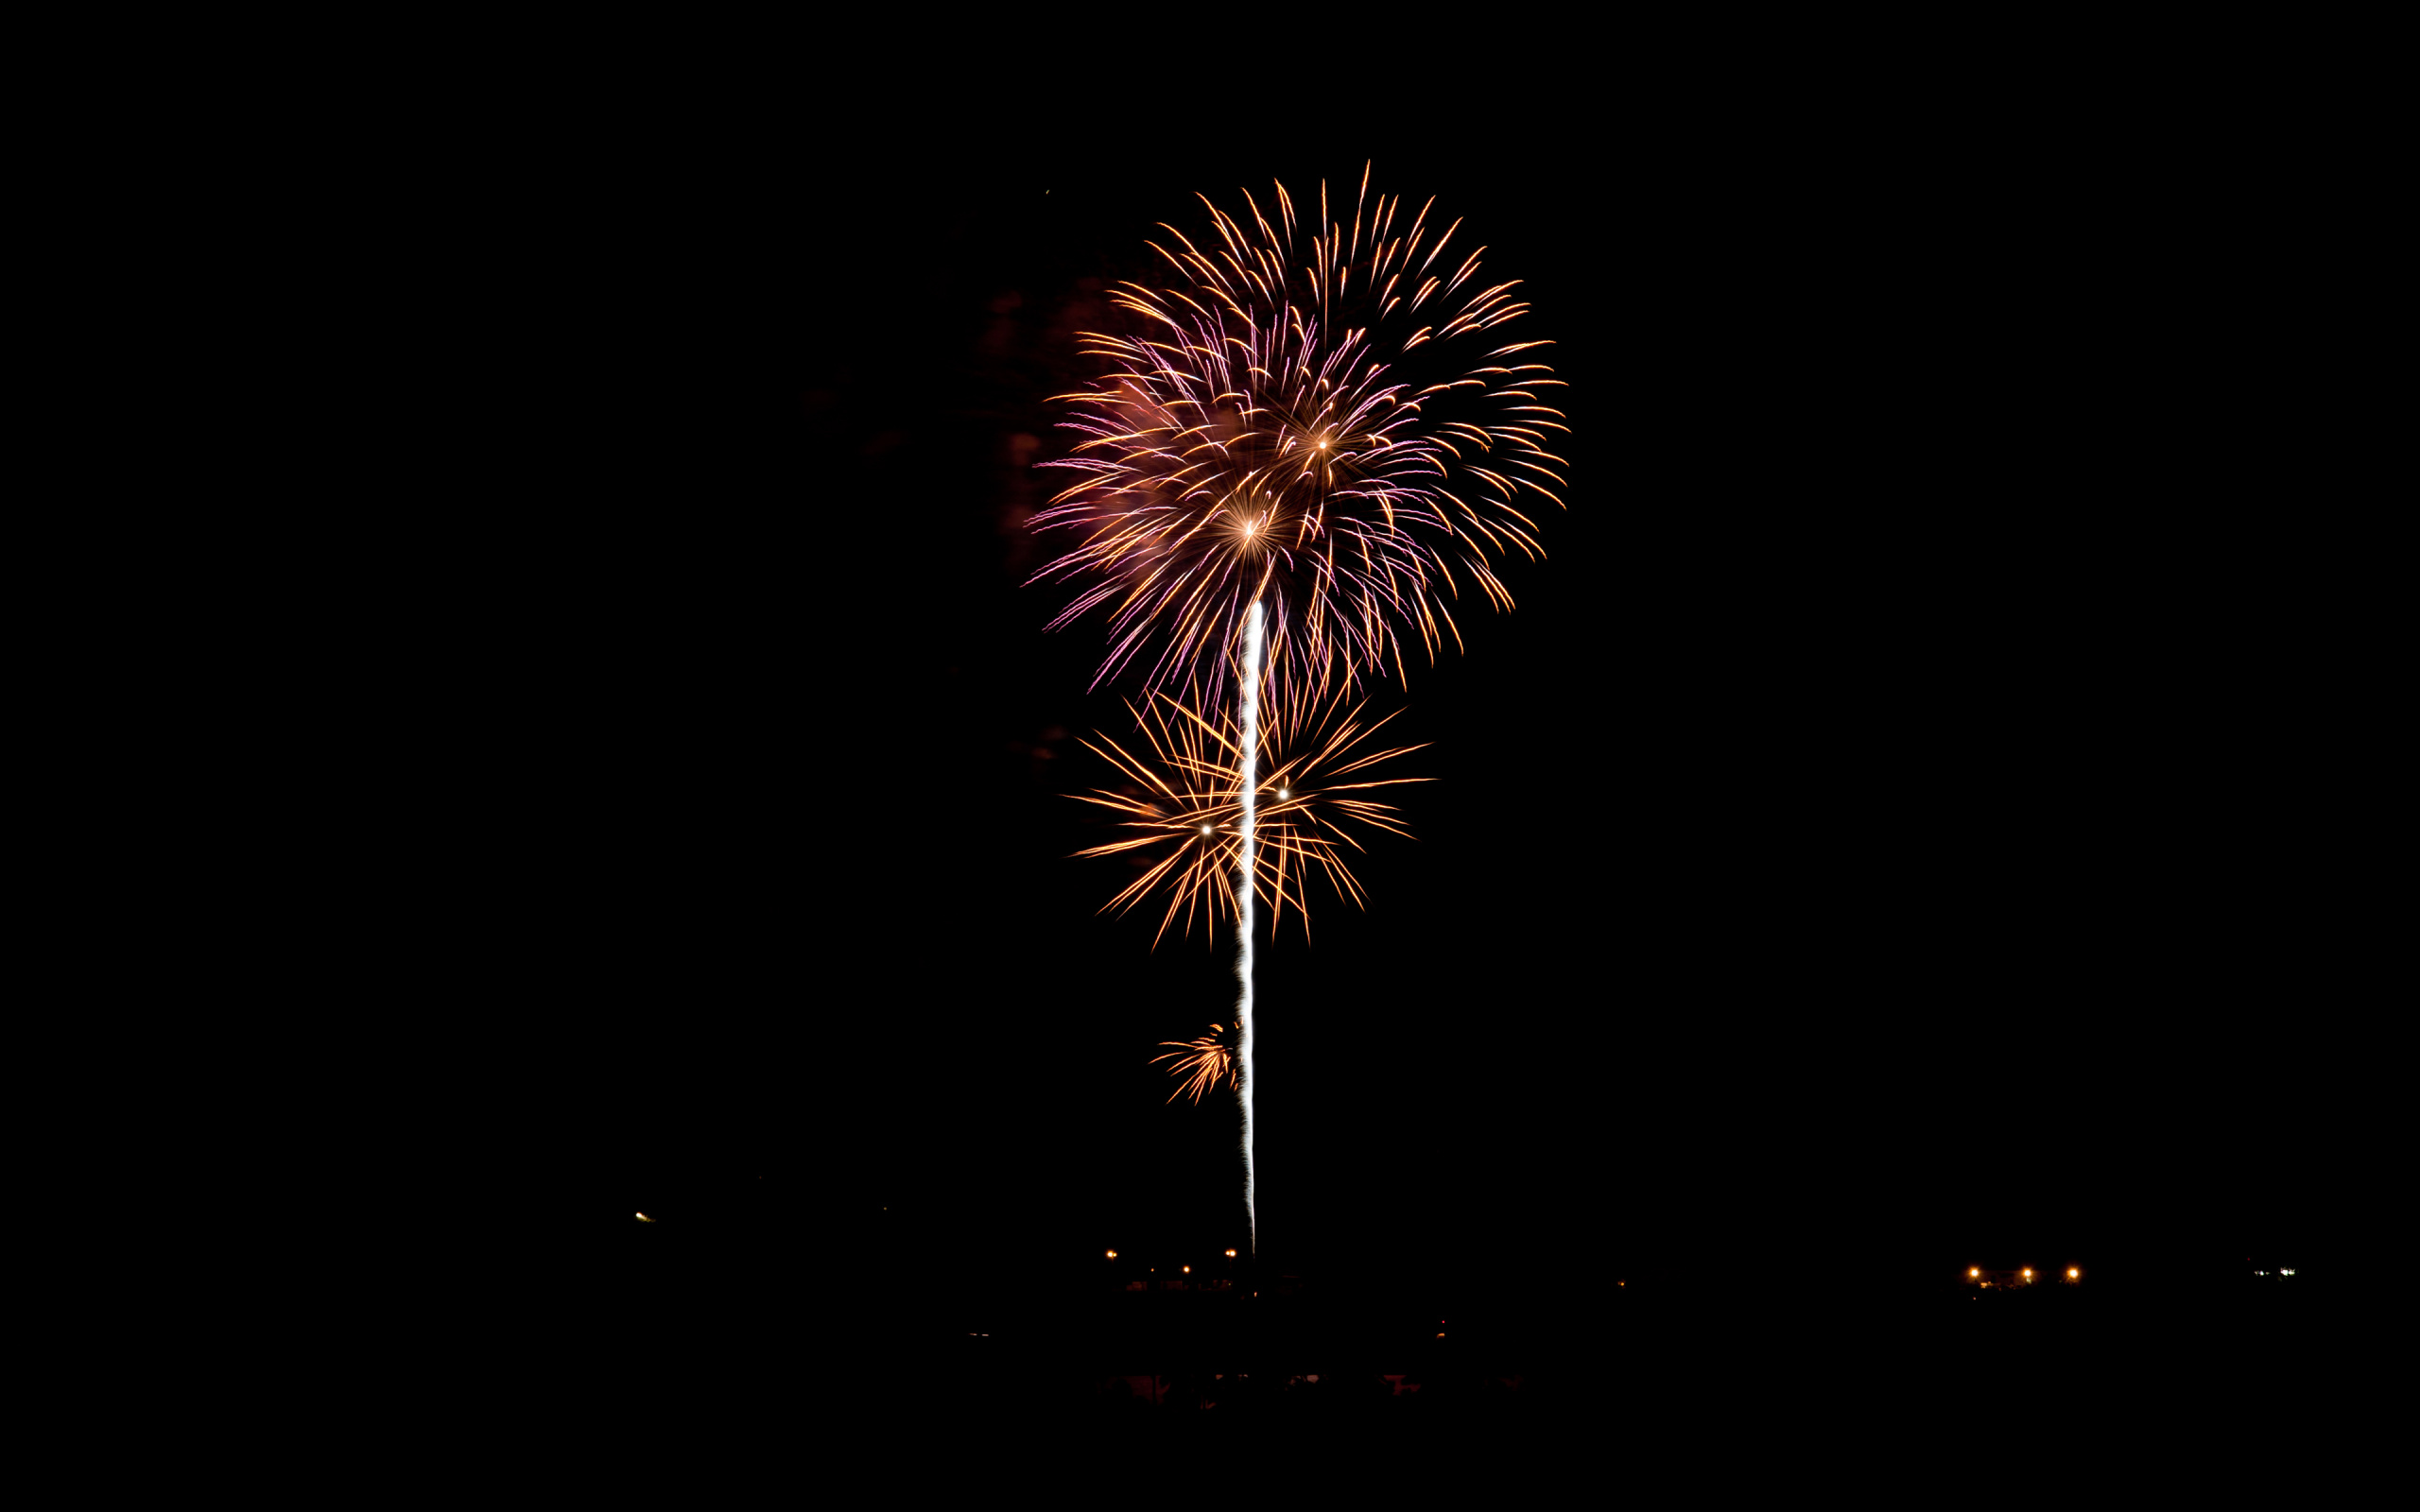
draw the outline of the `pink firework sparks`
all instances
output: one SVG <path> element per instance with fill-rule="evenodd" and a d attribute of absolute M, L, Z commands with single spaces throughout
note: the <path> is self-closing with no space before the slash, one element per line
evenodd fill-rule
<path fill-rule="evenodd" d="M 1088 438 L 1053 466 L 1080 474 L 1034 521 L 1082 538 L 1035 577 L 1086 583 L 1053 628 L 1099 608 L 1108 613 L 1111 647 L 1097 682 L 1139 666 L 1146 692 L 1185 687 L 1191 703 L 1217 707 L 1246 605 L 1258 598 L 1268 610 L 1270 683 L 1281 703 L 1300 712 L 1328 690 L 1403 664 L 1403 642 L 1415 633 L 1426 656 L 1460 634 L 1449 610 L 1468 583 L 1499 609 L 1512 602 L 1491 564 L 1512 551 L 1541 557 L 1531 497 L 1561 507 L 1561 458 L 1546 450 L 1547 431 L 1568 432 L 1545 392 L 1563 386 L 1534 355 L 1547 341 L 1507 341 L 1498 329 L 1524 312 L 1512 284 L 1479 279 L 1479 254 L 1431 225 L 1428 205 L 1407 218 L 1400 198 L 1370 197 L 1367 168 L 1349 220 L 1332 219 L 1323 184 L 1315 228 L 1279 184 L 1270 216 L 1247 191 L 1241 217 L 1209 203 L 1210 231 L 1198 241 L 1169 226 L 1169 244 L 1150 243 L 1175 275 L 1158 287 L 1123 282 L 1113 300 L 1135 318 L 1128 335 L 1086 333 L 1084 350 L 1106 367 L 1063 425 Z"/>

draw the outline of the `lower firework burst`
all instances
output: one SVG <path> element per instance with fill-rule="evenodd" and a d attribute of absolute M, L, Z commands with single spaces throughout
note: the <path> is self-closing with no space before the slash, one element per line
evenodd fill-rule
<path fill-rule="evenodd" d="M 1163 889 L 1169 899 L 1154 945 L 1182 914 L 1189 933 L 1197 917 L 1212 931 L 1235 915 L 1234 881 L 1240 866 L 1242 806 L 1240 733 L 1232 716 L 1211 717 L 1164 694 L 1136 714 L 1142 739 L 1132 750 L 1106 738 L 1085 745 L 1113 763 L 1128 780 L 1123 792 L 1098 791 L 1077 798 L 1117 813 L 1121 838 L 1078 852 L 1080 857 L 1127 854 L 1144 863 L 1142 873 L 1103 907 L 1123 913 Z M 1290 905 L 1307 935 L 1306 884 L 1315 876 L 1360 906 L 1365 897 L 1347 862 L 1348 852 L 1364 850 L 1355 832 L 1375 830 L 1409 836 L 1394 806 L 1370 797 L 1374 791 L 1429 779 L 1369 775 L 1381 763 L 1422 747 L 1363 749 L 1393 715 L 1364 723 L 1363 709 L 1331 702 L 1301 718 L 1271 710 L 1260 726 L 1260 754 L 1256 764 L 1254 873 L 1256 886 L 1269 898 L 1271 935 Z"/>

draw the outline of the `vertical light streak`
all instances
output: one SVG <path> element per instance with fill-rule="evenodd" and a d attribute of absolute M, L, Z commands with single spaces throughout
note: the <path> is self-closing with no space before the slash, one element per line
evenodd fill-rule
<path fill-rule="evenodd" d="M 1253 1156 L 1253 931 L 1255 791 L 1258 745 L 1258 701 L 1262 658 L 1262 608 L 1257 598 L 1248 606 L 1245 620 L 1245 666 L 1238 692 L 1241 743 L 1241 824 L 1237 879 L 1239 1005 L 1238 1088 L 1242 1115 L 1242 1147 L 1249 1249 L 1256 1255 L 1256 1215 Z"/>

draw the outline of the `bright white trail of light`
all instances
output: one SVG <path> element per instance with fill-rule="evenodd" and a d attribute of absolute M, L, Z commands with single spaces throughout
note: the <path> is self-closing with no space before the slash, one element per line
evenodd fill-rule
<path fill-rule="evenodd" d="M 1238 1055 L 1245 1198 L 1248 1221 L 1248 1253 L 1256 1253 L 1256 1215 L 1253 1161 L 1253 883 L 1258 695 L 1262 657 L 1262 609 L 1257 599 L 1248 606 L 1245 622 L 1245 666 L 1238 692 L 1241 733 L 1241 803 L 1240 855 L 1236 885 L 1239 955 L 1236 972 L 1242 984 L 1237 1014 L 1240 1031 Z"/>

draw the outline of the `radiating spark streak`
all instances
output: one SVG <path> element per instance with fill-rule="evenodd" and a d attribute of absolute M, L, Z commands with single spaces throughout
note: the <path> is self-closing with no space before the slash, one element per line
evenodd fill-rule
<path fill-rule="evenodd" d="M 1261 603 L 1256 599 L 1247 607 L 1244 639 L 1244 669 L 1238 691 L 1241 734 L 1239 859 L 1236 873 L 1239 999 L 1238 1094 L 1242 1111 L 1241 1142 L 1249 1250 L 1256 1254 L 1256 1211 L 1254 1187 L 1253 964 L 1254 837 L 1258 747 L 1258 696 L 1262 675 L 1263 622 Z"/>

